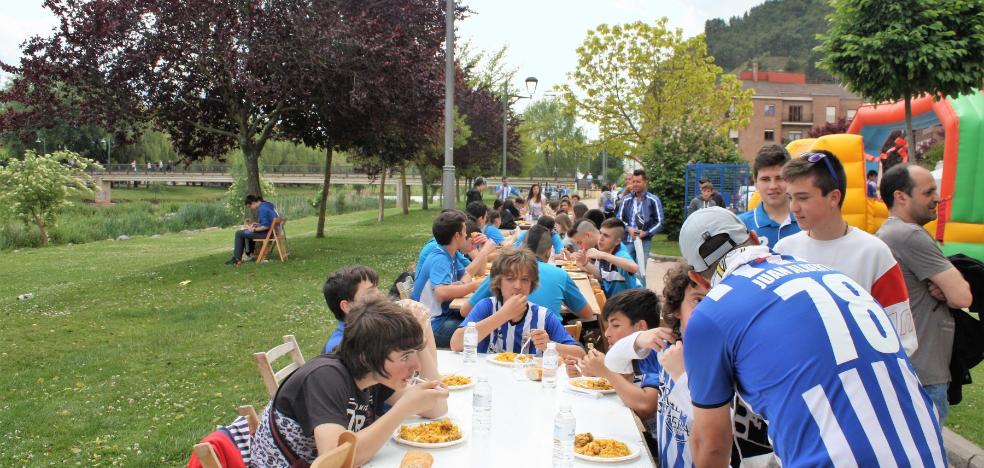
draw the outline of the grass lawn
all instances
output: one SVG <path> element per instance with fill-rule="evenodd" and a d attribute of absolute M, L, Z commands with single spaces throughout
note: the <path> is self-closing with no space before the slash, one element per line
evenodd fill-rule
<path fill-rule="evenodd" d="M 296 334 L 306 356 L 317 355 L 334 324 L 319 289 L 327 273 L 347 264 L 363 263 L 376 269 L 386 290 L 428 239 L 430 222 L 437 211 L 413 211 L 406 217 L 391 209 L 384 224 L 375 223 L 375 212 L 359 212 L 329 218 L 326 239 L 314 239 L 315 218 L 296 220 L 289 225 L 292 259 L 287 263 L 251 264 L 236 268 L 221 264 L 230 256 L 233 230 L 93 243 L 0 253 L 0 343 L 0 427 L 0 465 L 67 463 L 80 465 L 177 466 L 186 463 L 190 447 L 217 424 L 233 420 L 236 404 L 264 405 L 267 399 L 251 354 L 280 343 L 282 334 Z M 31 301 L 15 301 L 15 295 L 30 291 L 36 295 Z"/>

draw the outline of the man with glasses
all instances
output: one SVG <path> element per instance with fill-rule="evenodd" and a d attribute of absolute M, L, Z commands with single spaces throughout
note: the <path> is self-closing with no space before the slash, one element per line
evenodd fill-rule
<path fill-rule="evenodd" d="M 784 165 L 781 175 L 785 182 L 791 210 L 803 231 L 780 240 L 773 248 L 775 252 L 830 266 L 844 273 L 867 290 L 884 309 L 899 335 L 907 355 L 911 356 L 918 346 L 909 303 L 909 299 L 901 269 L 888 246 L 876 237 L 862 230 L 848 225 L 841 213 L 846 186 L 846 175 L 842 164 L 831 152 L 817 151 L 803 154 Z"/>
<path fill-rule="evenodd" d="M 633 171 L 632 184 L 632 194 L 623 199 L 617 211 L 616 216 L 627 228 L 623 242 L 630 254 L 643 269 L 650 252 L 652 236 L 662 231 L 664 224 L 664 217 L 662 203 L 658 196 L 647 191 L 648 180 L 644 170 L 638 169 Z M 636 258 L 635 249 L 633 243 L 636 238 L 642 240 L 643 254 L 643 259 Z"/>

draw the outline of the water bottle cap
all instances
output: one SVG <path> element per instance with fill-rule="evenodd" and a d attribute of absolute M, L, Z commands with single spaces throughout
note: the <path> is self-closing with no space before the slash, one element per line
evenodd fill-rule
<path fill-rule="evenodd" d="M 558 406 L 559 411 L 565 411 L 569 412 L 572 411 L 572 405 L 569 403 L 560 403 Z"/>
<path fill-rule="evenodd" d="M 557 344 L 553 342 L 549 342 L 547 345 L 547 349 L 551 350 L 555 350 Z"/>
<path fill-rule="evenodd" d="M 476 322 L 470 321 L 467 324 L 467 326 L 476 326 Z"/>
<path fill-rule="evenodd" d="M 478 382 L 487 382 L 488 380 L 489 379 L 485 376 L 479 376 L 478 378 Z"/>

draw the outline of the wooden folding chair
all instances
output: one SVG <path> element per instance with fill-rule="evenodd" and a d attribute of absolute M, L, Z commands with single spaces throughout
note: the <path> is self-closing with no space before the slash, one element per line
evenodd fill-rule
<path fill-rule="evenodd" d="M 605 349 L 600 349 L 598 350 L 606 353 L 610 345 L 607 341 L 606 332 L 607 326 L 605 321 L 600 314 L 597 316 L 600 332 L 601 330 L 601 343 L 598 343 Z M 603 310 L 607 299 L 603 291 L 599 289 L 594 290 L 596 301 L 599 307 L 599 310 Z"/>
<path fill-rule="evenodd" d="M 287 335 L 283 337 L 284 343 L 273 348 L 266 352 L 259 352 L 254 354 L 263 382 L 271 398 L 274 396 L 281 382 L 293 371 L 304 365 L 305 360 L 297 343 L 294 335 Z M 278 358 L 289 354 L 291 363 L 275 372 L 272 365 Z"/>
<path fill-rule="evenodd" d="M 408 276 L 405 281 L 396 284 L 400 299 L 409 299 L 411 298 L 414 286 L 414 281 L 412 276 Z"/>
<path fill-rule="evenodd" d="M 245 417 L 247 421 L 250 433 L 250 434 L 254 434 L 259 425 L 259 419 L 254 407 L 251 405 L 244 405 L 238 407 L 238 414 Z"/>
<path fill-rule="evenodd" d="M 273 244 L 275 244 L 281 262 L 285 262 L 288 257 L 287 241 L 285 231 L 285 225 L 287 221 L 287 217 L 276 217 L 271 224 L 271 228 L 267 230 L 267 236 L 263 239 L 260 251 L 256 259 L 257 264 L 263 262 L 269 254 Z"/>
<path fill-rule="evenodd" d="M 193 446 L 193 452 L 199 460 L 203 468 L 223 468 L 220 461 L 211 444 L 206 442 L 197 444 Z M 246 417 L 249 428 L 250 434 L 254 434 L 259 424 L 258 416 L 252 404 L 238 407 L 238 414 L 242 416 Z"/>
<path fill-rule="evenodd" d="M 355 434 L 350 431 L 345 431 L 339 437 L 337 447 L 327 453 L 319 455 L 310 466 L 312 468 L 352 468 L 354 465 L 354 458 L 357 446 L 357 439 Z"/>
<path fill-rule="evenodd" d="M 583 325 L 579 319 L 572 324 L 566 325 L 564 327 L 568 334 L 576 341 L 580 341 Z"/>
<path fill-rule="evenodd" d="M 200 443 L 193 446 L 193 452 L 197 457 L 203 468 L 223 468 L 217 455 L 212 447 L 212 445 L 208 443 Z"/>

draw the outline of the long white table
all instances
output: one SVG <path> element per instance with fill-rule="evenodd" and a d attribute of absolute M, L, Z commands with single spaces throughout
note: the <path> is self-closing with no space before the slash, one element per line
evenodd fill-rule
<path fill-rule="evenodd" d="M 584 467 L 624 466 L 639 467 L 650 467 L 654 466 L 630 409 L 624 406 L 615 394 L 596 397 L 567 390 L 567 378 L 562 368 L 558 374 L 557 388 L 551 391 L 543 388 L 541 382 L 519 381 L 514 378 L 513 368 L 487 363 L 485 355 L 480 354 L 477 362 L 466 367 L 462 361 L 462 355 L 448 351 L 438 351 L 439 364 L 441 373 L 458 373 L 476 377 L 482 374 L 488 378 L 493 390 L 491 435 L 480 440 L 472 436 L 472 389 L 453 391 L 449 398 L 449 415 L 466 434 L 467 440 L 460 445 L 439 449 L 420 449 L 398 444 L 391 438 L 364 467 L 397 467 L 408 450 L 422 450 L 431 453 L 435 460 L 434 467 L 550 467 L 552 460 L 553 420 L 559 402 L 570 402 L 577 422 L 576 433 L 590 432 L 597 437 L 610 437 L 635 445 L 640 451 L 640 456 L 632 461 L 601 464 L 575 459 L 574 465 Z"/>

